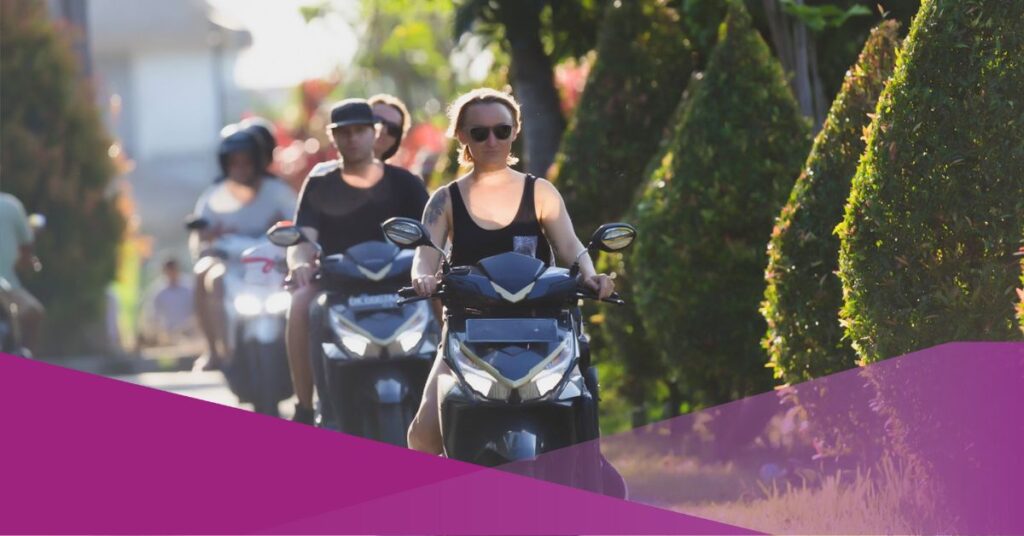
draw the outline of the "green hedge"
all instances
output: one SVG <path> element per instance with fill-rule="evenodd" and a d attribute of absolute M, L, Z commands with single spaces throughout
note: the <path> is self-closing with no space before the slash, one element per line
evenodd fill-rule
<path fill-rule="evenodd" d="M 782 70 L 759 35 L 751 28 L 749 17 L 740 4 L 732 4 L 703 78 L 684 107 L 672 140 L 653 173 L 636 211 L 640 237 L 630 257 L 636 300 L 646 330 L 655 348 L 672 368 L 677 387 L 688 403 L 715 404 L 772 388 L 760 340 L 766 328 L 757 308 L 764 292 L 765 245 L 769 239 L 772 221 L 785 201 L 810 146 L 809 129 L 787 87 Z"/>
<path fill-rule="evenodd" d="M 844 337 L 838 317 L 842 302 L 841 284 L 837 276 L 839 241 L 832 231 L 842 218 L 852 179 L 865 146 L 863 135 L 880 94 L 894 67 L 898 46 L 896 22 L 890 21 L 878 26 L 871 34 L 857 62 L 848 72 L 844 83 L 815 142 L 808 159 L 773 230 L 768 249 L 767 288 L 761 310 L 769 328 L 762 343 L 767 350 L 776 377 L 790 384 L 826 375 L 856 366 L 856 354 Z"/>
<path fill-rule="evenodd" d="M 23 281 L 48 308 L 48 334 L 60 334 L 46 339 L 50 351 L 63 350 L 76 343 L 86 326 L 102 316 L 105 289 L 115 275 L 116 251 L 125 225 L 107 189 L 115 170 L 107 153 L 109 145 L 90 91 L 78 78 L 76 61 L 67 42 L 56 33 L 42 2 L 27 0 L 4 0 L 0 5 L 0 76 L 4 85 L 0 97 L 0 164 L 3 190 L 20 198 L 28 210 L 45 214 L 48 226 L 36 240 L 36 250 L 44 266 L 42 272 Z"/>
<path fill-rule="evenodd" d="M 1019 266 L 1013 253 L 1017 248 L 1024 219 L 1024 1 L 925 0 L 914 23 L 890 84 L 882 94 L 868 137 L 867 149 L 854 180 L 843 222 L 838 229 L 841 240 L 840 272 L 845 300 L 841 315 L 860 358 L 868 363 L 949 341 L 1021 339 L 1014 315 Z"/>
<path fill-rule="evenodd" d="M 609 2 L 599 38 L 596 59 L 571 125 L 564 137 L 555 180 L 565 199 L 576 228 L 585 236 L 602 223 L 621 219 L 644 180 L 644 169 L 666 134 L 666 125 L 681 96 L 692 67 L 690 44 L 682 32 L 678 14 L 659 0 L 634 0 L 630 2 Z"/>

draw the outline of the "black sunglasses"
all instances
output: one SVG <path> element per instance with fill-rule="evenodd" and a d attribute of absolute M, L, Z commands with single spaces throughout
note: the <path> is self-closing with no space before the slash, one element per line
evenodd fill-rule
<path fill-rule="evenodd" d="M 498 140 L 506 140 L 511 136 L 513 128 L 511 125 L 504 124 L 491 127 L 474 127 L 469 129 L 469 134 L 472 140 L 479 143 L 487 140 L 492 131 Z"/>
<path fill-rule="evenodd" d="M 402 131 L 402 126 L 398 124 L 392 122 L 381 118 L 377 115 L 376 119 L 380 123 L 387 134 L 392 137 L 397 138 L 401 137 Z"/>

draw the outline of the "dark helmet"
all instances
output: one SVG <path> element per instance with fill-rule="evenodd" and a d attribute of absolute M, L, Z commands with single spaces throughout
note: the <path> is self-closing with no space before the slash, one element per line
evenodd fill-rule
<path fill-rule="evenodd" d="M 267 166 L 273 161 L 273 152 L 277 145 L 276 135 L 275 137 L 276 129 L 272 122 L 262 117 L 251 117 L 244 120 L 239 123 L 240 128 L 253 134 L 258 137 L 264 148 L 264 161 Z"/>
<path fill-rule="evenodd" d="M 241 129 L 236 125 L 230 125 L 221 131 L 222 138 L 218 147 L 218 157 L 222 173 L 225 177 L 228 173 L 228 155 L 237 152 L 246 152 L 252 157 L 257 169 L 263 169 L 266 165 L 264 158 L 265 152 L 261 140 L 250 131 Z"/>

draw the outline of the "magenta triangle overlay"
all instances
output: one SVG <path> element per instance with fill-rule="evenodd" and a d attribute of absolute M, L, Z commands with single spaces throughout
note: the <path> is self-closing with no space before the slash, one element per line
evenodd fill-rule
<path fill-rule="evenodd" d="M 921 533 L 1024 534 L 1024 411 L 1024 342 L 958 342 L 944 344 L 810 381 L 789 388 L 799 394 L 827 393 L 816 402 L 815 416 L 846 424 L 860 435 L 884 438 L 882 443 L 858 445 L 854 453 L 831 465 L 831 470 L 851 472 L 871 467 L 884 456 L 903 460 L 908 455 L 928 464 L 927 479 L 915 481 L 913 487 L 934 491 L 939 505 L 913 502 L 911 495 L 899 495 L 898 511 Z M 672 459 L 687 451 L 682 439 L 702 418 L 720 423 L 726 437 L 715 445 L 717 457 L 697 464 L 741 464 L 747 445 L 765 425 L 767 417 L 786 411 L 779 392 L 769 392 L 548 453 L 533 461 L 505 465 L 501 469 L 514 473 L 540 474 L 553 483 L 577 484 L 559 470 L 591 455 L 599 447 L 613 464 L 626 464 L 639 458 Z M 808 503 L 794 520 L 782 527 L 770 520 L 752 521 L 743 510 L 721 511 L 713 519 L 724 523 L 741 524 L 757 531 L 799 534 L 868 534 L 897 531 L 897 527 L 882 528 L 869 510 L 858 511 L 857 504 L 840 504 L 836 513 L 846 514 L 840 522 L 815 513 L 815 503 Z M 683 477 L 659 475 L 660 487 L 652 487 L 650 480 L 624 473 L 631 495 L 629 500 L 692 515 L 696 513 L 668 494 L 687 485 Z M 713 485 L 704 496 L 699 489 L 688 500 L 698 502 L 718 502 Z M 876 468 L 871 482 L 884 483 Z"/>
<path fill-rule="evenodd" d="M 343 533 L 347 532 L 480 534 L 487 533 L 554 534 L 569 533 L 701 534 L 750 533 L 745 529 L 510 474 L 422 454 L 106 378 L 7 355 L 0 355 L 0 533 L 160 533 Z"/>

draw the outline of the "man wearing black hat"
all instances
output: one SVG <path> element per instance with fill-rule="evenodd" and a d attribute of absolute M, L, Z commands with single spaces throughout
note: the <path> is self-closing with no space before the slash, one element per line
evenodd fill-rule
<path fill-rule="evenodd" d="M 341 159 L 320 164 L 312 170 L 303 185 L 294 222 L 310 239 L 319 242 L 324 256 L 340 253 L 357 244 L 372 240 L 385 241 L 380 225 L 391 217 L 401 216 L 420 219 L 429 196 L 422 180 L 406 170 L 383 163 L 373 155 L 378 125 L 369 102 L 363 99 L 346 99 L 334 105 L 330 114 L 329 133 Z M 314 282 L 316 251 L 312 244 L 300 244 L 289 249 L 288 260 L 292 280 L 296 285 L 289 313 L 287 329 L 287 348 L 293 383 L 298 400 L 294 420 L 311 424 L 314 414 L 312 405 L 313 383 L 309 344 L 309 321 L 310 305 L 320 292 Z"/>

